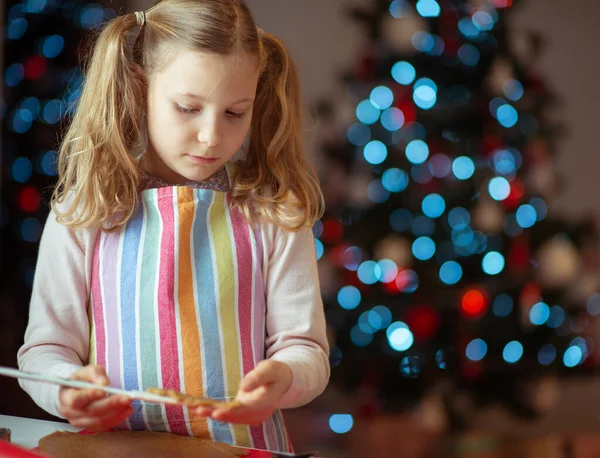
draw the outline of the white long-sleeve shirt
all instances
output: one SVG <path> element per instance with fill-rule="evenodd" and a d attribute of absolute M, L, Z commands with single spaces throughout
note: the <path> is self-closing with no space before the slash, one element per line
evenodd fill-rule
<path fill-rule="evenodd" d="M 327 385 L 330 373 L 325 321 L 316 264 L 314 238 L 310 229 L 304 229 L 298 232 L 289 232 L 263 220 L 259 224 L 263 242 L 263 277 L 267 308 L 266 319 L 266 357 L 286 363 L 291 368 L 293 376 L 291 385 L 279 404 L 280 408 L 298 407 L 309 402 L 321 393 Z M 57 222 L 55 213 L 51 211 L 45 225 L 40 244 L 25 340 L 18 353 L 18 363 L 21 370 L 68 378 L 89 361 L 90 321 L 88 316 L 93 253 L 99 229 L 75 231 Z M 41 408 L 60 418 L 58 386 L 21 380 L 21 386 Z M 67 203 L 58 209 L 64 212 Z"/>

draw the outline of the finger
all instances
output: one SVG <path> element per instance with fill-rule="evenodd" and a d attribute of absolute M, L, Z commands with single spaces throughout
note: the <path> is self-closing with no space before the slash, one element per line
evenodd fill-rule
<path fill-rule="evenodd" d="M 215 409 L 215 408 L 208 406 L 201 406 L 191 409 L 190 410 L 190 411 L 193 415 L 203 417 L 209 417 Z"/>
<path fill-rule="evenodd" d="M 61 414 L 69 420 L 73 420 L 87 418 L 101 418 L 107 416 L 117 416 L 134 407 L 127 405 L 117 405 L 102 411 L 99 413 L 91 412 L 88 410 L 80 411 L 82 410 L 74 410 L 66 408 L 61 409 Z"/>
<path fill-rule="evenodd" d="M 256 425 L 264 423 L 271 415 L 271 411 L 252 411 L 248 410 L 248 411 L 214 412 L 210 418 L 223 422 L 239 424 Z"/>
<path fill-rule="evenodd" d="M 243 391 L 251 391 L 255 389 L 259 386 L 268 384 L 274 381 L 274 374 L 272 370 L 271 365 L 264 361 L 259 363 L 256 367 L 245 376 L 241 383 L 240 388 Z"/>
<path fill-rule="evenodd" d="M 131 406 L 132 401 L 130 398 L 121 396 L 110 396 L 88 404 L 86 411 L 89 415 L 98 416 L 103 416 L 108 414 L 118 409 L 122 410 L 127 408 Z"/>
<path fill-rule="evenodd" d="M 276 401 L 275 397 L 271 395 L 271 391 L 268 386 L 262 385 L 257 388 L 251 391 L 240 391 L 235 399 L 238 401 L 244 406 L 253 408 L 253 409 L 265 407 L 270 404 Z"/>
<path fill-rule="evenodd" d="M 116 426 L 124 421 L 133 414 L 133 408 L 129 407 L 122 411 L 102 417 L 87 417 L 77 418 L 69 421 L 75 427 L 86 429 L 93 432 L 97 432 L 106 431 Z"/>
<path fill-rule="evenodd" d="M 107 376 L 106 371 L 104 367 L 99 365 L 89 365 L 84 367 L 80 370 L 75 373 L 71 378 L 75 380 L 85 381 L 105 386 L 109 384 L 109 380 Z"/>
<path fill-rule="evenodd" d="M 105 393 L 99 390 L 88 390 L 68 389 L 61 393 L 60 398 L 61 403 L 63 406 L 72 410 L 78 410 L 82 411 L 86 409 L 88 405 L 95 401 L 99 400 L 105 397 Z"/>

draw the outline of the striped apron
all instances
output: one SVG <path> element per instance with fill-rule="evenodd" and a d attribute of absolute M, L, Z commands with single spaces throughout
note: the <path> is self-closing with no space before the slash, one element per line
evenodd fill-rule
<path fill-rule="evenodd" d="M 91 332 L 90 363 L 105 366 L 112 386 L 132 390 L 142 390 L 153 387 L 177 390 L 187 394 L 220 399 L 234 397 L 242 379 L 265 356 L 265 298 L 262 273 L 262 242 L 259 231 L 253 231 L 241 212 L 229 207 L 230 193 L 184 186 L 170 186 L 142 191 L 138 211 L 121 231 L 100 234 L 96 243 L 92 269 L 90 310 Z M 207 438 L 233 445 L 286 452 L 291 450 L 280 410 L 261 426 L 236 425 L 190 416 L 187 408 L 182 406 L 146 404 L 134 401 L 134 414 L 117 429 L 150 430 Z"/>

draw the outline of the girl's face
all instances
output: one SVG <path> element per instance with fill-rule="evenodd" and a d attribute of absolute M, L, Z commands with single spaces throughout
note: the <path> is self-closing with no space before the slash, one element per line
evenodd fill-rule
<path fill-rule="evenodd" d="M 183 184 L 188 181 L 203 181 L 217 171 L 233 157 L 242 145 L 250 129 L 253 105 L 259 76 L 255 59 L 187 51 L 179 54 L 162 70 L 152 75 L 149 81 L 147 111 L 148 144 L 144 159 L 144 166 L 149 173 L 173 185 Z"/>

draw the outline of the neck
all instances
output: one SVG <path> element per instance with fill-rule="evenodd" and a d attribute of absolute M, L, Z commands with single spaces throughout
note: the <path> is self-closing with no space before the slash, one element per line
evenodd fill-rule
<path fill-rule="evenodd" d="M 155 177 L 165 182 L 170 185 L 184 185 L 188 180 L 169 169 L 157 155 L 148 150 L 141 156 L 139 163 L 139 167 L 147 174 L 153 177 Z"/>

